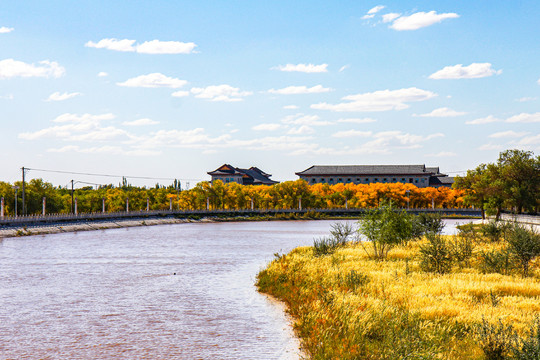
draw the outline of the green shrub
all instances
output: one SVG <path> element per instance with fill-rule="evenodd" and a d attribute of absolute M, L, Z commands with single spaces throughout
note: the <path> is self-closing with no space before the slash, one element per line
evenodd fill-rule
<path fill-rule="evenodd" d="M 352 270 L 344 276 L 340 274 L 337 275 L 337 282 L 343 286 L 350 289 L 354 292 L 358 287 L 362 287 L 368 283 L 369 283 L 370 279 L 367 275 L 362 274 L 354 270 Z"/>
<path fill-rule="evenodd" d="M 517 261 L 522 271 L 522 276 L 529 276 L 530 262 L 540 255 L 540 234 L 528 229 L 521 225 L 515 224 L 514 225 L 508 235 L 508 240 L 507 238 L 509 252 Z"/>
<path fill-rule="evenodd" d="M 500 321 L 495 325 L 489 324 L 485 319 L 476 327 L 475 332 L 476 338 L 480 346 L 484 353 L 487 360 L 501 360 L 508 359 L 508 356 L 512 348 L 515 337 L 514 331 L 511 325 L 505 325 Z"/>
<path fill-rule="evenodd" d="M 404 211 L 394 211 L 391 206 L 384 206 L 367 212 L 359 222 L 359 233 L 365 236 L 371 244 L 373 250 L 373 254 L 367 254 L 379 260 L 383 260 L 387 258 L 388 251 L 395 246 L 408 241 L 413 237 L 411 216 Z"/>
<path fill-rule="evenodd" d="M 524 338 L 517 338 L 514 346 L 512 350 L 513 358 L 517 360 L 540 360 L 540 318 L 537 317 L 533 322 L 530 329 L 528 337 Z"/>
<path fill-rule="evenodd" d="M 494 250 L 490 251 L 482 252 L 480 256 L 480 271 L 485 274 L 486 273 L 499 273 L 505 275 L 509 274 L 512 268 L 512 262 L 511 264 L 510 253 L 505 249 L 500 250 Z"/>
<path fill-rule="evenodd" d="M 488 238 L 491 242 L 497 242 L 501 240 L 501 238 L 504 228 L 501 224 L 501 223 L 495 221 L 491 221 L 481 227 L 481 231 L 484 237 Z"/>
<path fill-rule="evenodd" d="M 412 225 L 414 237 L 418 238 L 428 233 L 433 233 L 437 234 L 441 233 L 445 225 L 439 213 L 421 213 L 412 218 Z"/>
<path fill-rule="evenodd" d="M 452 262 L 451 251 L 447 242 L 439 234 L 429 233 L 426 236 L 429 242 L 427 244 L 420 246 L 419 255 L 420 253 L 420 266 L 424 271 L 435 272 L 441 274 L 447 273 L 451 270 Z"/>
<path fill-rule="evenodd" d="M 473 251 L 475 246 L 473 242 L 470 237 L 457 235 L 453 239 L 449 244 L 450 248 L 450 254 L 452 259 L 456 261 L 461 268 L 469 265 L 469 261 L 473 254 Z"/>

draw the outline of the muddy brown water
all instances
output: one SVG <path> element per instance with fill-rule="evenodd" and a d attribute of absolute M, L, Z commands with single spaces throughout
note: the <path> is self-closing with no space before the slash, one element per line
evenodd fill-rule
<path fill-rule="evenodd" d="M 0 359 L 299 359 L 298 342 L 294 337 L 283 305 L 257 292 L 254 286 L 256 274 L 278 253 L 285 253 L 298 246 L 312 244 L 313 238 L 327 234 L 333 221 L 275 221 L 269 222 L 196 223 L 132 228 L 0 239 Z M 445 232 L 453 232 L 455 222 L 450 221 Z"/>

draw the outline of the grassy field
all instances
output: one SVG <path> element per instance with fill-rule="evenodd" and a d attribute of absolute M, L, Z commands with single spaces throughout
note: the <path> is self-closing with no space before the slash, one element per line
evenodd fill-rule
<path fill-rule="evenodd" d="M 506 245 L 504 241 L 495 241 L 473 234 L 469 258 L 451 262 L 444 273 L 426 271 L 420 252 L 429 244 L 425 237 L 391 249 L 386 260 L 374 260 L 366 243 L 350 242 L 326 254 L 317 254 L 312 247 L 300 247 L 285 255 L 276 254 L 273 261 L 259 273 L 257 285 L 260 291 L 274 296 L 286 302 L 289 310 L 296 320 L 295 329 L 302 342 L 306 354 L 313 359 L 499 359 L 512 358 L 511 346 L 522 347 L 521 339 L 532 339 L 530 331 L 536 329 L 535 319 L 540 313 L 540 277 L 538 259 L 532 262 L 528 276 L 524 278 L 517 267 L 510 265 L 494 269 L 502 273 L 490 273 L 494 268 L 486 268 L 486 254 L 498 254 Z M 442 237 L 449 247 L 458 247 L 463 237 Z"/>

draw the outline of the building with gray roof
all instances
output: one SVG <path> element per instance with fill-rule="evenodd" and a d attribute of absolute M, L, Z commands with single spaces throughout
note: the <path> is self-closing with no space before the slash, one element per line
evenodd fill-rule
<path fill-rule="evenodd" d="M 342 183 L 366 184 L 375 183 L 411 183 L 418 187 L 426 187 L 431 186 L 435 187 L 452 185 L 453 179 L 440 172 L 438 167 L 427 167 L 424 165 L 314 165 L 303 171 L 295 173 L 301 178 L 310 184 L 323 183 L 333 184 Z"/>
<path fill-rule="evenodd" d="M 206 173 L 212 176 L 212 183 L 217 180 L 220 180 L 224 183 L 228 183 L 235 182 L 244 185 L 272 185 L 279 182 L 269 179 L 272 175 L 265 172 L 256 167 L 252 167 L 248 169 L 237 168 L 228 164 L 224 164 L 216 170 Z"/>

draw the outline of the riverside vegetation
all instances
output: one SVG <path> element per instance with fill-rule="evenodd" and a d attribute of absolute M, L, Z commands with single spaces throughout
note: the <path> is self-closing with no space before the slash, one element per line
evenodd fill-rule
<path fill-rule="evenodd" d="M 300 247 L 285 255 L 275 253 L 275 259 L 257 276 L 257 285 L 260 291 L 274 296 L 286 302 L 290 313 L 295 317 L 295 332 L 300 337 L 305 354 L 312 359 L 540 359 L 540 235 L 517 224 L 507 225 L 493 222 L 486 225 L 465 225 L 456 236 L 441 236 L 442 223 L 440 218 L 428 215 L 412 216 L 387 207 L 372 211 L 358 223 L 358 229 L 339 223 L 334 224 L 329 236 L 314 240 L 314 247 Z"/>

